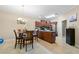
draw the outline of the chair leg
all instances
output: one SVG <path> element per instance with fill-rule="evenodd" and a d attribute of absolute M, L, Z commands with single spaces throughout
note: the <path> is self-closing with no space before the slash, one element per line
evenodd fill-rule
<path fill-rule="evenodd" d="M 25 40 L 23 40 L 23 49 L 25 45 Z"/>
<path fill-rule="evenodd" d="M 15 47 L 16 49 L 16 45 L 17 45 L 15 42 Z"/>
<path fill-rule="evenodd" d="M 15 49 L 17 45 L 17 39 L 15 42 Z"/>
<path fill-rule="evenodd" d="M 26 52 L 27 50 L 27 40 L 26 42 Z"/>
<path fill-rule="evenodd" d="M 20 41 L 20 49 L 22 49 L 22 38 Z"/>
<path fill-rule="evenodd" d="M 20 44 L 20 49 L 22 49 L 22 44 Z"/>
<path fill-rule="evenodd" d="M 32 50 L 33 48 L 33 39 L 32 41 Z"/>

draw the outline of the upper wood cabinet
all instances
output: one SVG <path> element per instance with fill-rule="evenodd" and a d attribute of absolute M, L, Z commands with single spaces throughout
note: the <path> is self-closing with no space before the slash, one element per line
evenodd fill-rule
<path fill-rule="evenodd" d="M 42 26 L 49 26 L 47 27 L 51 26 L 51 22 L 49 21 L 50 22 L 43 20 L 39 21 L 37 21 L 35 22 L 35 26 L 41 27 Z"/>

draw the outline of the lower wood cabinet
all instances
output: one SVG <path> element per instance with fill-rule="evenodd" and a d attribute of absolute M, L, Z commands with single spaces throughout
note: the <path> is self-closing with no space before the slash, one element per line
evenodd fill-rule
<path fill-rule="evenodd" d="M 39 31 L 38 37 L 41 39 L 50 43 L 55 43 L 56 38 L 55 33 L 55 32 L 43 31 Z"/>

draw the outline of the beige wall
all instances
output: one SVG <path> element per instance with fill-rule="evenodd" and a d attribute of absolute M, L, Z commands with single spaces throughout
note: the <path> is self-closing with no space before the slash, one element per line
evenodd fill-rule
<path fill-rule="evenodd" d="M 58 36 L 62 41 L 64 40 L 60 38 L 62 38 L 62 22 L 63 20 L 67 20 L 67 28 L 71 27 L 74 28 L 75 28 L 75 43 L 76 47 L 79 47 L 79 6 L 76 7 L 67 12 L 63 15 L 59 17 L 56 19 L 54 20 L 57 20 L 58 24 L 57 26 L 58 30 Z M 74 15 L 76 15 L 77 12 L 77 21 L 73 22 L 69 22 L 68 17 Z"/>
<path fill-rule="evenodd" d="M 0 12 L 0 36 L 4 38 L 5 39 L 13 39 L 14 37 L 14 35 L 13 30 L 16 29 L 21 28 L 21 29 L 25 28 L 29 30 L 32 30 L 36 27 L 34 25 L 36 24 L 34 23 L 36 19 L 35 19 L 24 17 L 27 21 L 28 20 L 25 25 L 17 25 L 16 19 L 17 21 L 18 17 L 21 17 L 16 15 L 15 15 L 4 12 Z"/>

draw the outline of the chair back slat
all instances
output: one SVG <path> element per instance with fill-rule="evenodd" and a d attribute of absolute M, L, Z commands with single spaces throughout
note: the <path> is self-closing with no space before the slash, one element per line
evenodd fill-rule
<path fill-rule="evenodd" d="M 27 36 L 29 39 L 33 39 L 33 31 L 27 31 L 26 34 L 27 32 Z"/>
<path fill-rule="evenodd" d="M 17 40 L 17 34 L 15 30 L 14 29 L 14 33 Z"/>

